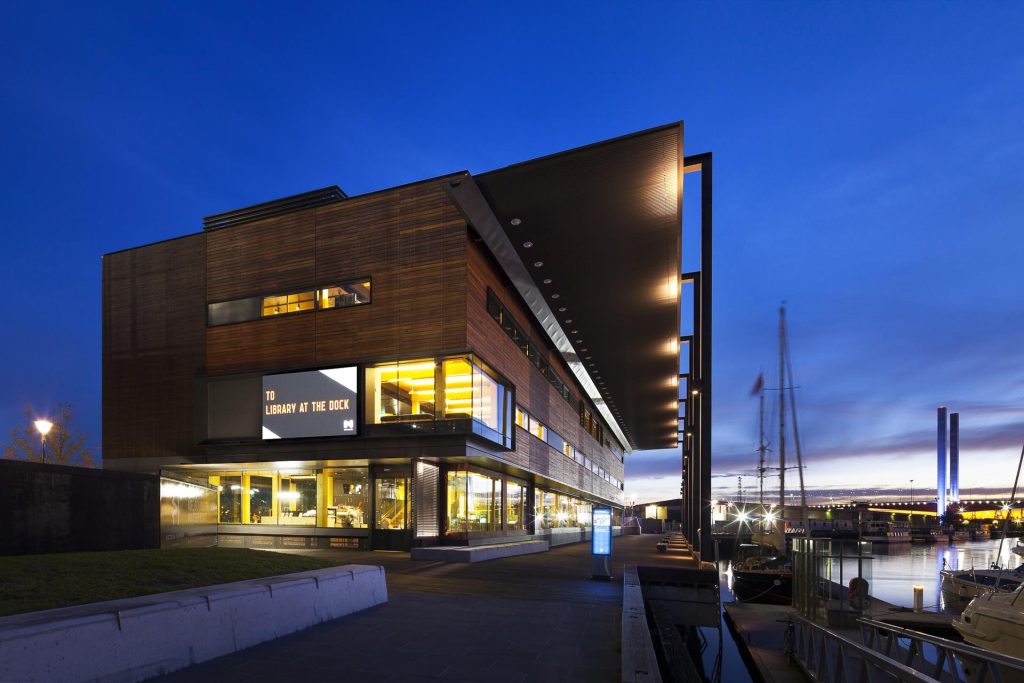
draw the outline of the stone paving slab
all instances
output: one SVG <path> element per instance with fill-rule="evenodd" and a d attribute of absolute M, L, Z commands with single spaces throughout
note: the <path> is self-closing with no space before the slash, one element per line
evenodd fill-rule
<path fill-rule="evenodd" d="M 622 572 L 624 563 L 679 567 L 681 560 L 655 552 L 658 537 L 647 535 L 614 538 L 612 569 L 616 581 L 591 581 L 590 545 L 585 543 L 554 548 L 547 552 L 473 564 L 413 561 L 408 553 L 337 550 L 297 550 L 289 552 L 384 566 L 389 595 L 389 603 L 157 679 L 168 682 L 243 681 L 253 683 L 303 679 L 376 682 L 429 681 L 498 683 L 559 681 L 595 683 L 621 681 L 620 635 L 622 604 Z"/>

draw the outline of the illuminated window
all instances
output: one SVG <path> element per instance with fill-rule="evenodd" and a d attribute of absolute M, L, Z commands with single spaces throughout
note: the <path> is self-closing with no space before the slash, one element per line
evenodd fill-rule
<path fill-rule="evenodd" d="M 218 488 L 218 519 L 221 524 L 241 524 L 242 494 L 241 475 L 237 473 L 228 473 L 220 475 L 211 475 L 208 479 L 210 486 Z"/>
<path fill-rule="evenodd" d="M 304 526 L 312 526 L 316 525 L 317 505 L 317 491 L 316 476 L 311 472 L 282 474 L 279 479 L 277 496 L 279 508 L 279 523 L 283 525 Z"/>
<path fill-rule="evenodd" d="M 318 307 L 322 309 L 346 307 L 370 303 L 371 297 L 371 282 L 368 278 L 364 280 L 343 283 L 335 286 L 322 287 L 317 291 Z"/>
<path fill-rule="evenodd" d="M 366 369 L 366 422 L 377 424 L 433 420 L 435 415 L 435 378 L 436 362 L 432 359 L 377 365 Z"/>
<path fill-rule="evenodd" d="M 407 478 L 385 478 L 376 480 L 376 529 L 403 529 L 407 528 L 408 517 Z"/>
<path fill-rule="evenodd" d="M 552 492 L 536 489 L 535 504 L 536 526 L 538 529 L 551 528 L 557 525 L 556 495 Z"/>
<path fill-rule="evenodd" d="M 463 471 L 453 471 L 447 473 L 447 532 L 466 532 L 468 524 L 468 473 Z"/>
<path fill-rule="evenodd" d="M 338 528 L 368 528 L 369 502 L 368 468 L 363 467 L 334 469 L 325 473 L 325 493 L 328 504 L 326 511 L 327 526 Z"/>
<path fill-rule="evenodd" d="M 270 317 L 281 314 L 312 310 L 315 308 L 314 291 L 301 292 L 264 297 L 262 305 L 262 317 Z"/>
<path fill-rule="evenodd" d="M 514 482 L 508 482 L 506 488 L 506 529 L 511 530 L 521 530 L 525 528 L 525 516 L 526 488 L 519 484 Z"/>
<path fill-rule="evenodd" d="M 526 414 L 524 412 L 519 406 L 515 406 L 515 423 L 516 425 L 525 429 L 526 428 L 527 420 Z"/>
<path fill-rule="evenodd" d="M 444 411 L 445 419 L 463 419 L 473 417 L 475 400 L 474 393 L 474 369 L 470 362 L 464 358 L 444 360 Z"/>
<path fill-rule="evenodd" d="M 541 440 L 546 442 L 547 432 L 547 427 L 539 421 L 531 417 L 530 420 L 530 430 L 532 434 Z"/>
<path fill-rule="evenodd" d="M 496 431 L 501 429 L 501 415 L 503 407 L 503 398 L 504 388 L 494 379 L 482 371 L 478 366 L 474 365 L 472 371 L 473 390 L 472 395 L 472 417 L 491 429 Z"/>
<path fill-rule="evenodd" d="M 497 529 L 500 525 L 500 502 L 498 508 L 499 518 L 495 525 L 495 495 L 500 501 L 500 489 L 501 481 L 479 474 L 470 472 L 468 476 L 468 487 L 469 491 L 468 506 L 468 531 L 487 531 Z"/>
<path fill-rule="evenodd" d="M 208 304 L 207 309 L 207 325 L 214 326 L 255 320 L 286 314 L 312 311 L 319 309 L 334 309 L 371 303 L 371 281 L 368 277 L 359 279 L 335 284 L 328 284 L 306 291 L 294 292 L 252 297 Z"/>
<path fill-rule="evenodd" d="M 263 472 L 243 472 L 242 478 L 243 492 L 245 496 L 243 500 L 243 523 L 250 524 L 276 524 L 276 510 L 274 502 L 275 477 L 273 472 L 265 471 Z"/>
<path fill-rule="evenodd" d="M 447 475 L 447 533 L 456 533 L 490 531 L 501 530 L 503 480 L 499 477 L 494 477 L 471 471 L 449 471 Z M 517 524 L 521 524 L 522 516 L 522 487 L 519 486 L 518 511 Z"/>

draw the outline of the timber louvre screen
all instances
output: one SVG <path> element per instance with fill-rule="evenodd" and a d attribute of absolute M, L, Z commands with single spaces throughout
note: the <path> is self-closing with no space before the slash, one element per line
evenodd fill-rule
<path fill-rule="evenodd" d="M 419 460 L 416 464 L 413 499 L 416 505 L 415 518 L 415 534 L 416 538 L 427 537 L 435 537 L 439 535 L 438 514 L 439 467 Z"/>

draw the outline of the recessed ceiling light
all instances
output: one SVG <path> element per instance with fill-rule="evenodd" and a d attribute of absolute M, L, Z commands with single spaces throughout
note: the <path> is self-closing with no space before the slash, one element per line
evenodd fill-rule
<path fill-rule="evenodd" d="M 521 219 L 517 218 L 512 218 L 510 222 L 512 226 L 518 226 L 522 223 Z"/>
<path fill-rule="evenodd" d="M 543 280 L 543 284 L 551 284 L 552 280 L 551 278 L 546 278 Z"/>
<path fill-rule="evenodd" d="M 579 331 L 577 330 L 571 330 L 571 334 L 575 334 Z"/>
<path fill-rule="evenodd" d="M 585 360 L 589 360 L 593 357 L 589 356 L 585 356 Z"/>
<path fill-rule="evenodd" d="M 533 246 L 533 242 L 531 241 L 527 241 L 523 243 L 523 247 L 526 248 L 530 248 Z"/>
<path fill-rule="evenodd" d="M 556 293 L 555 293 L 551 295 L 552 300 L 553 299 L 557 299 L 560 298 L 560 294 Z"/>
<path fill-rule="evenodd" d="M 570 324 L 574 321 L 571 319 L 566 319 L 565 322 L 566 324 Z"/>
<path fill-rule="evenodd" d="M 567 310 L 566 307 L 561 307 L 557 310 L 560 312 L 565 312 Z"/>
<path fill-rule="evenodd" d="M 541 261 L 535 261 L 533 265 L 538 268 L 543 266 L 545 264 Z"/>
<path fill-rule="evenodd" d="M 580 351 L 585 353 L 586 351 L 587 353 L 587 349 L 585 348 L 581 348 Z"/>

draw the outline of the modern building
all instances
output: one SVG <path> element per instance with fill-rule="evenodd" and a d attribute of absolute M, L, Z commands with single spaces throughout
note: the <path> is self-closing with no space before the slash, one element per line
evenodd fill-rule
<path fill-rule="evenodd" d="M 680 274 L 683 126 L 678 123 L 477 175 L 462 171 L 356 197 L 332 187 L 207 217 L 201 232 L 106 255 L 103 260 L 103 450 L 105 467 L 162 474 L 162 536 L 166 545 L 216 537 L 221 545 L 327 546 L 402 549 L 421 545 L 481 543 L 544 536 L 556 544 L 586 538 L 592 506 L 623 507 L 624 458 L 634 449 L 675 447 L 681 436 L 680 405 L 691 405 L 680 357 L 680 321 Z M 687 430 L 700 430 L 691 407 Z"/>

